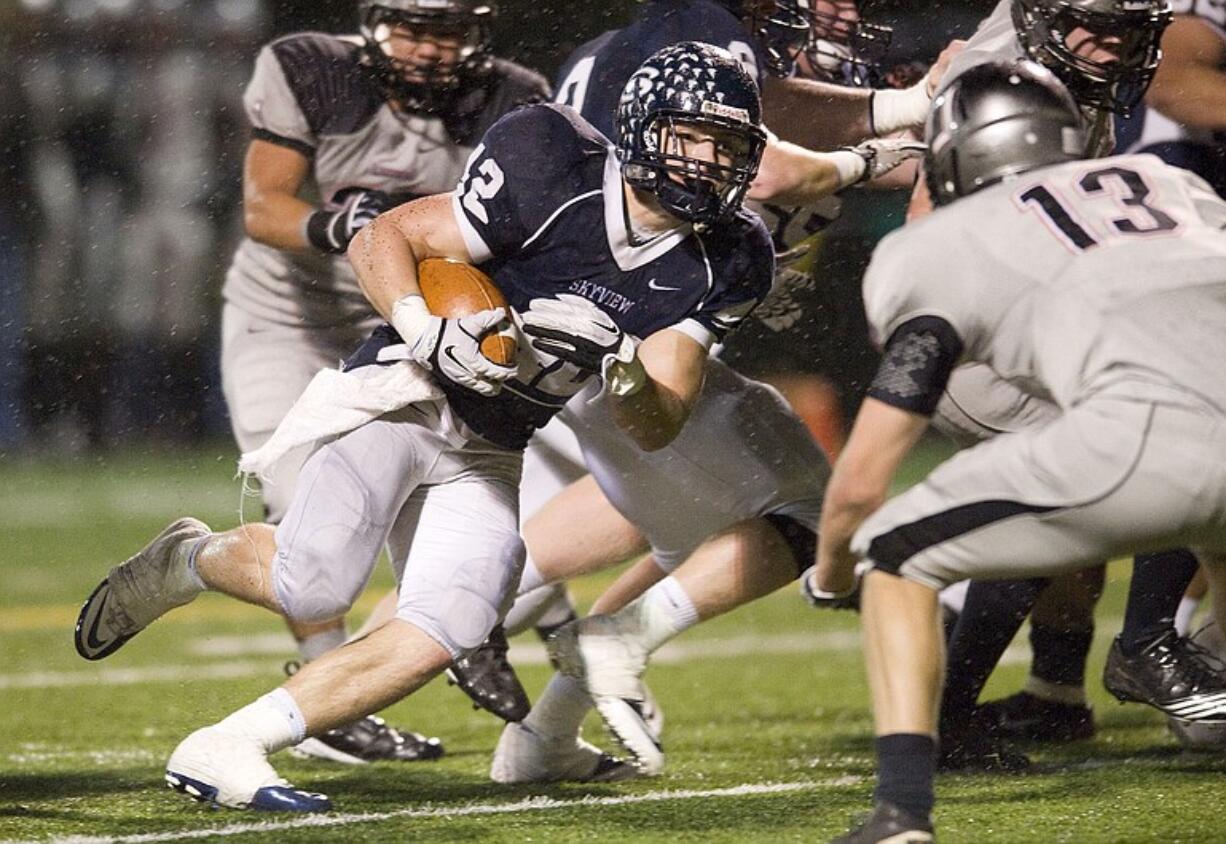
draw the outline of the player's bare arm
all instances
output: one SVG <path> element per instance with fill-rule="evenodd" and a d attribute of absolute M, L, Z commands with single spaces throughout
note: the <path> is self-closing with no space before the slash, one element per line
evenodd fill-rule
<path fill-rule="evenodd" d="M 839 146 L 856 144 L 865 139 L 885 136 L 901 130 L 921 126 L 931 101 L 949 64 L 966 42 L 955 40 L 943 50 L 929 73 L 916 85 L 900 91 L 855 89 L 824 82 L 794 78 L 766 78 L 763 83 L 763 100 L 766 124 L 783 139 L 811 148 L 829 150 Z M 821 114 L 821 120 L 815 120 L 813 114 Z"/>
<path fill-rule="evenodd" d="M 866 399 L 857 417 L 847 444 L 836 463 L 825 497 L 819 531 L 816 586 L 827 593 L 844 593 L 854 587 L 854 567 L 857 560 L 850 549 L 851 538 L 864 520 L 883 504 L 898 467 L 927 427 L 929 417 L 889 405 L 871 397 Z"/>
<path fill-rule="evenodd" d="M 407 297 L 421 295 L 417 280 L 417 264 L 426 258 L 437 257 L 451 258 L 468 263 L 473 263 L 452 211 L 450 194 L 439 194 L 403 204 L 379 216 L 360 232 L 349 245 L 348 254 L 364 293 L 378 312 L 391 322 L 397 303 Z"/>
<path fill-rule="evenodd" d="M 1226 55 L 1226 42 L 1202 19 L 1188 14 L 1175 18 L 1162 37 L 1162 59 L 1146 97 L 1147 104 L 1168 117 L 1188 127 L 1217 130 L 1226 128 L 1226 73 L 1220 68 Z"/>
<path fill-rule="evenodd" d="M 675 438 L 685 423 L 702 387 L 704 367 L 707 351 L 704 346 L 680 331 L 666 329 L 650 336 L 639 346 L 637 355 L 646 376 L 640 389 L 624 395 L 613 394 L 611 409 L 616 423 L 631 436 L 640 447 L 648 452 L 663 448 Z"/>
<path fill-rule="evenodd" d="M 243 190 L 243 215 L 245 231 L 254 240 L 275 248 L 300 251 L 311 249 L 305 233 L 307 218 L 317 209 L 297 195 L 310 170 L 310 162 L 301 152 L 265 140 L 255 139 L 248 145 L 244 165 Z"/>

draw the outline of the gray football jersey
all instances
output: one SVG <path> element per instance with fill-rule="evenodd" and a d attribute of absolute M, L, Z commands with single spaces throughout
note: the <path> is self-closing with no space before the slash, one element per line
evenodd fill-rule
<path fill-rule="evenodd" d="M 1091 396 L 1107 394 L 1127 399 L 1184 403 L 1226 412 L 1226 381 L 1215 362 L 1226 359 L 1226 204 L 1199 178 L 1147 154 L 1068 163 L 1040 170 L 965 197 L 888 236 L 876 250 L 865 280 L 866 311 L 875 336 L 885 341 L 901 323 L 918 316 L 937 316 L 948 322 L 962 343 L 962 361 L 979 361 L 1030 394 L 1049 398 L 1065 409 Z"/>
<path fill-rule="evenodd" d="M 983 20 L 960 54 L 954 58 L 942 79 L 942 87 L 949 85 L 956 78 L 971 68 L 985 63 L 994 62 L 1012 63 L 1027 57 L 1018 39 L 1012 18 L 1012 0 L 1001 0 L 990 15 Z M 1101 157 L 1113 153 L 1115 144 L 1114 123 L 1111 113 L 1092 109 L 1083 109 L 1083 118 L 1087 134 L 1087 153 L 1093 157 Z"/>
<path fill-rule="evenodd" d="M 318 33 L 300 33 L 276 40 L 262 48 L 243 99 L 254 137 L 296 150 L 311 160 L 309 186 L 323 206 L 341 189 L 355 187 L 377 189 L 393 195 L 399 201 L 452 190 L 462 174 L 466 160 L 486 128 L 516 105 L 548 99 L 548 84 L 540 75 L 503 60 L 494 60 L 491 70 L 461 93 L 446 118 L 400 113 L 388 103 L 371 74 L 360 62 L 361 39 Z M 372 312 L 345 257 L 309 252 L 284 252 L 246 237 L 237 249 L 222 292 L 227 301 L 251 314 L 275 322 L 300 326 L 333 326 L 370 320 Z"/>

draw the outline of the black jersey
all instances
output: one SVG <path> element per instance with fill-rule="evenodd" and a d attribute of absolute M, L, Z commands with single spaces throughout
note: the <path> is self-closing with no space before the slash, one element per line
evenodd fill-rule
<path fill-rule="evenodd" d="M 709 347 L 742 320 L 769 289 L 773 272 L 773 253 L 770 237 L 760 219 L 747 212 L 700 234 L 683 224 L 644 243 L 635 243 L 628 232 L 620 167 L 611 144 L 570 108 L 545 104 L 518 108 L 494 125 L 476 149 L 453 196 L 453 210 L 474 261 L 490 274 L 515 311 L 528 311 L 533 300 L 568 292 L 593 302 L 629 334 L 639 338 L 673 327 Z M 523 342 L 517 362 L 519 373 L 493 398 L 443 383 L 453 409 L 470 428 L 490 441 L 509 448 L 524 447 L 535 429 L 544 425 L 592 376 Z"/>
<path fill-rule="evenodd" d="M 614 137 L 614 116 L 620 93 L 630 77 L 645 60 L 661 49 L 685 41 L 701 41 L 729 50 L 746 68 L 760 88 L 767 66 L 767 59 L 757 41 L 734 14 L 715 0 L 651 0 L 632 24 L 623 29 L 608 32 L 580 47 L 568 58 L 558 74 L 555 99 L 578 110 L 586 120 L 607 137 Z"/>

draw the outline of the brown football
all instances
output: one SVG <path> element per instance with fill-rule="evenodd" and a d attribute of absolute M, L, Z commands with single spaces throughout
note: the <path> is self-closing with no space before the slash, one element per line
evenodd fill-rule
<path fill-rule="evenodd" d="M 432 313 L 443 318 L 459 318 L 484 310 L 496 308 L 510 309 L 506 299 L 490 278 L 474 266 L 449 258 L 428 258 L 418 263 L 418 283 L 427 306 Z M 489 360 L 502 365 L 513 365 L 518 351 L 513 328 L 488 334 L 481 341 L 480 350 Z"/>

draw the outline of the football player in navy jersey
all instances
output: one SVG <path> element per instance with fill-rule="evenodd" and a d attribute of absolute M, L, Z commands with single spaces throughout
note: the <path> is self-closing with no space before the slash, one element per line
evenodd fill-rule
<path fill-rule="evenodd" d="M 343 615 L 364 585 L 390 532 L 400 532 L 407 554 L 394 562 L 400 586 L 397 616 L 365 637 L 315 659 L 276 690 L 182 741 L 167 763 L 167 783 L 200 800 L 237 808 L 325 811 L 329 799 L 288 786 L 266 760 L 269 753 L 378 709 L 412 692 L 484 640 L 509 603 L 522 569 L 524 549 L 516 527 L 521 452 L 531 434 L 592 379 L 601 379 L 614 421 L 644 449 L 660 448 L 676 436 L 698 394 L 708 349 L 749 312 L 770 286 L 774 253 L 763 223 L 740 207 L 766 143 L 756 85 L 731 53 L 708 45 L 684 42 L 652 56 L 626 85 L 616 147 L 565 106 L 537 105 L 515 110 L 485 133 L 454 193 L 425 197 L 383 214 L 356 237 L 348 249 L 364 293 L 391 325 L 380 329 L 352 360 L 357 393 L 385 382 L 388 371 L 419 378 L 400 404 L 322 447 L 307 462 L 286 517 L 277 527 L 251 524 L 223 534 L 197 533 L 194 520 L 179 520 L 106 578 L 86 605 L 90 638 L 103 650 L 113 651 L 162 614 L 209 588 L 303 621 Z M 505 294 L 514 313 L 491 310 L 454 320 L 431 315 L 416 284 L 416 264 L 431 256 L 482 264 Z M 480 340 L 511 316 L 523 329 L 515 364 L 498 365 L 480 354 Z M 629 767 L 610 759 L 596 777 L 622 777 Z"/>
<path fill-rule="evenodd" d="M 515 105 L 548 99 L 549 85 L 540 75 L 490 54 L 495 6 L 473 0 L 361 0 L 358 6 L 359 35 L 300 32 L 279 38 L 261 49 L 243 99 L 252 132 L 243 177 L 245 237 L 233 257 L 223 289 L 221 376 L 235 440 L 244 453 L 264 445 L 316 372 L 346 358 L 380 321 L 362 294 L 343 252 L 357 229 L 398 201 L 446 190 L 454 184 L 481 133 Z M 396 731 L 373 716 L 306 741 L 296 752 L 353 763 L 373 759 L 433 759 L 442 753 L 441 743 L 408 731 Z M 261 488 L 267 522 L 276 523 L 285 515 L 309 446 L 280 460 Z M 342 618 L 292 626 L 302 663 L 346 642 Z"/>

